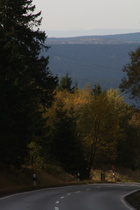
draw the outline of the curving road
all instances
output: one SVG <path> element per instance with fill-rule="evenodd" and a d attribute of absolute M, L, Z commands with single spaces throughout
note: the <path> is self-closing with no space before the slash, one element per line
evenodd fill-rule
<path fill-rule="evenodd" d="M 9 196 L 0 199 L 0 210 L 123 210 L 134 209 L 128 205 L 124 200 L 124 196 L 136 190 L 140 190 L 140 184 L 125 184 L 100 184 L 80 185 L 63 187 L 51 188 L 29 192 L 22 193 Z"/>

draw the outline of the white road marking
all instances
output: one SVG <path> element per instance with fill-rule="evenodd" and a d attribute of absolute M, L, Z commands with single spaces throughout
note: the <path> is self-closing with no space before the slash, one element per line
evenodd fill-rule
<path fill-rule="evenodd" d="M 68 196 L 72 194 L 70 193 L 67 194 Z"/>
<path fill-rule="evenodd" d="M 80 191 L 76 191 L 75 193 L 80 193 Z"/>
<path fill-rule="evenodd" d="M 85 190 L 90 191 L 92 189 L 87 189 Z"/>
<path fill-rule="evenodd" d="M 59 199 L 64 199 L 64 196 L 63 196 Z"/>
<path fill-rule="evenodd" d="M 55 207 L 55 210 L 59 210 L 59 208 L 57 207 Z"/>
<path fill-rule="evenodd" d="M 56 201 L 56 204 L 59 204 L 60 201 Z"/>

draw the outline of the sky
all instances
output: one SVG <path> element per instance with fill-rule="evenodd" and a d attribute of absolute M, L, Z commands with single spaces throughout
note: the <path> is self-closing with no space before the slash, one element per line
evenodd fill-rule
<path fill-rule="evenodd" d="M 36 12 L 40 11 L 42 12 L 41 16 L 43 17 L 42 24 L 40 28 L 41 30 L 45 30 L 47 35 L 50 37 L 57 37 L 87 35 L 95 35 L 114 34 L 118 33 L 139 32 L 140 30 L 140 0 L 33 0 L 33 3 L 36 7 Z"/>

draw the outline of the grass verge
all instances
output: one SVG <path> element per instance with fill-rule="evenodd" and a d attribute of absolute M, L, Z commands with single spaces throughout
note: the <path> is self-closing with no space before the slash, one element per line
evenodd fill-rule
<path fill-rule="evenodd" d="M 34 183 L 32 177 L 33 172 L 32 169 L 27 168 L 23 168 L 19 170 L 13 169 L 5 170 L 0 172 L 0 197 L 6 196 L 12 194 L 21 192 L 34 190 L 44 188 L 50 187 L 67 185 L 67 184 L 72 182 L 74 181 L 74 177 L 70 176 L 72 175 L 67 174 L 63 171 L 59 169 L 59 173 L 58 170 L 58 168 L 56 173 L 53 172 L 51 173 L 44 171 L 36 171 L 37 178 L 36 182 L 36 186 L 34 186 Z"/>

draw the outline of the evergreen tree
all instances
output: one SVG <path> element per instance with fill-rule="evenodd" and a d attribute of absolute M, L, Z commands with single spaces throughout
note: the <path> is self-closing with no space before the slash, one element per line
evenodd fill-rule
<path fill-rule="evenodd" d="M 67 90 L 69 92 L 73 92 L 75 88 L 76 87 L 71 87 L 72 85 L 72 80 L 69 76 L 68 73 L 63 77 L 61 78 L 58 88 L 59 91 Z"/>
<path fill-rule="evenodd" d="M 62 102 L 61 101 L 58 105 L 57 109 L 55 111 L 55 117 L 54 119 L 50 137 L 51 138 L 50 147 L 50 152 L 53 158 L 60 163 L 64 170 L 70 173 L 75 174 L 78 172 L 82 173 L 86 166 L 86 161 L 85 163 L 83 152 L 82 145 L 77 133 L 76 118 L 74 117 L 74 113 L 72 109 L 68 115 L 68 110 L 65 110 Z"/>
<path fill-rule="evenodd" d="M 0 0 L 0 77 L 0 92 L 1 96 L 0 107 L 0 126 L 1 130 L 0 135 L 0 160 L 1 164 L 9 165 L 11 164 L 20 165 L 23 161 L 27 151 L 26 144 L 36 138 L 41 138 L 43 134 L 42 128 L 43 126 L 42 113 L 39 111 L 42 106 L 50 106 L 53 98 L 53 93 L 57 83 L 57 78 L 52 75 L 48 68 L 48 57 L 41 57 L 40 53 L 42 49 L 48 50 L 48 48 L 45 43 L 46 39 L 46 35 L 45 32 L 40 31 L 38 27 L 39 27 L 41 23 L 40 13 L 34 14 L 35 7 L 32 3 L 32 0 Z"/>
<path fill-rule="evenodd" d="M 95 84 L 93 90 L 92 88 L 93 95 L 100 95 L 102 93 L 102 89 L 100 85 L 101 84 Z"/>

